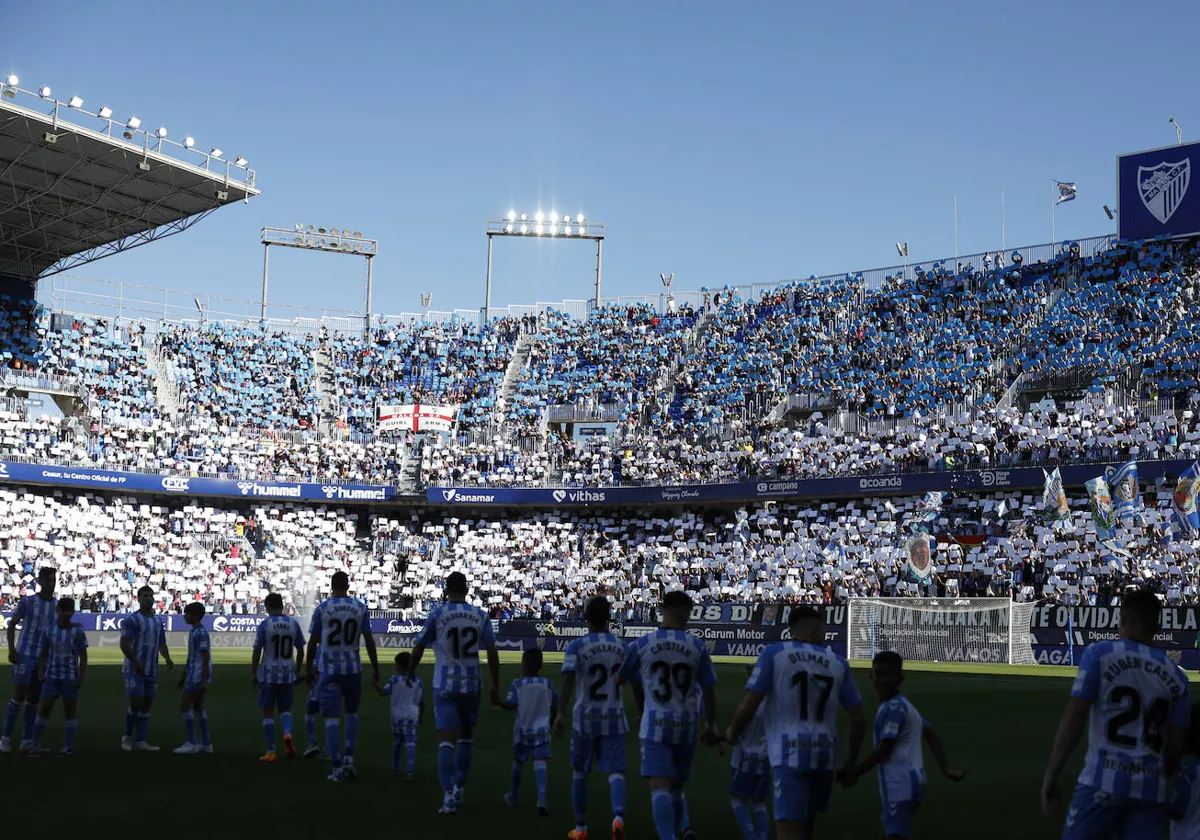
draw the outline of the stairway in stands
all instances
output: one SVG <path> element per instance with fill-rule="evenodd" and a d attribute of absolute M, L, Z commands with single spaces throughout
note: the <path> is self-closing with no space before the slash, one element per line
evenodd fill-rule
<path fill-rule="evenodd" d="M 339 408 L 336 393 L 336 378 L 332 360 L 326 348 L 319 346 L 313 351 L 314 377 L 314 386 L 320 398 L 318 409 L 319 424 L 323 431 L 332 435 L 339 417 Z"/>
<path fill-rule="evenodd" d="M 150 366 L 155 372 L 155 394 L 157 402 L 162 409 L 163 416 L 175 419 L 183 407 L 183 402 L 169 362 L 162 355 L 157 344 L 152 341 L 146 341 L 143 348 Z"/>

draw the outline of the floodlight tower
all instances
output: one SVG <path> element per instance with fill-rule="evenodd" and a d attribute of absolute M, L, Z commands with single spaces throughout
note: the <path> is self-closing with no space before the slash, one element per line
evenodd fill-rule
<path fill-rule="evenodd" d="M 364 331 L 370 331 L 372 308 L 372 262 L 378 251 L 378 240 L 364 238 L 361 232 L 335 228 L 330 229 L 297 223 L 293 229 L 263 227 L 261 241 L 264 246 L 264 261 L 260 318 L 266 321 L 268 282 L 269 248 L 273 245 L 365 257 L 366 262 Z"/>
<path fill-rule="evenodd" d="M 605 237 L 605 224 L 586 221 L 583 215 L 560 215 L 552 209 L 548 214 L 538 210 L 531 219 L 529 214 L 510 211 L 504 219 L 488 220 L 485 229 L 488 242 L 487 271 L 485 293 L 484 320 L 490 322 L 490 310 L 492 271 L 493 237 L 500 236 L 569 240 L 591 240 L 596 242 L 595 304 L 599 308 L 601 296 L 602 244 Z"/>

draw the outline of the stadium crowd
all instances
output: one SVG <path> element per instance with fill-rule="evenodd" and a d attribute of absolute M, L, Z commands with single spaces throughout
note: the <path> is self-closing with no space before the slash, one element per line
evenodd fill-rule
<path fill-rule="evenodd" d="M 1014 492 L 951 499 L 932 523 L 934 574 L 926 581 L 909 569 L 910 518 L 920 501 L 915 497 L 834 502 L 772 503 L 732 510 L 662 511 L 633 514 L 544 512 L 507 516 L 424 509 L 367 516 L 326 506 L 284 504 L 226 507 L 199 504 L 155 505 L 117 495 L 7 487 L 0 491 L 0 602 L 7 607 L 31 585 L 38 567 L 51 564 L 60 570 L 60 591 L 103 611 L 122 611 L 133 605 L 136 586 L 148 580 L 163 594 L 162 610 L 172 611 L 195 599 L 219 614 L 256 614 L 267 591 L 281 591 L 293 602 L 335 570 L 348 570 L 369 607 L 399 609 L 409 617 L 421 616 L 437 603 L 446 574 L 459 569 L 471 577 L 473 590 L 495 618 L 574 618 L 590 594 L 607 593 L 625 617 L 638 617 L 668 589 L 683 588 L 700 601 L 842 603 L 849 597 L 943 595 L 1014 597 L 1019 600 L 1058 599 L 1065 603 L 1101 603 L 1116 580 L 1136 580 L 1157 590 L 1171 603 L 1200 603 L 1196 558 L 1200 537 L 1165 540 L 1170 487 L 1147 493 L 1147 510 L 1118 534 L 1124 548 L 1115 553 L 1097 550 L 1097 535 L 1084 499 L 1076 500 L 1070 521 L 1049 526 L 1038 519 L 1039 498 Z"/>

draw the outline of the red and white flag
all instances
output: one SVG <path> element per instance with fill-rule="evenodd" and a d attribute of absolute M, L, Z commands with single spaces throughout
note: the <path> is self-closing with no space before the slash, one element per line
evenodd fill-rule
<path fill-rule="evenodd" d="M 449 432 L 454 426 L 458 405 L 436 405 L 414 404 L 415 405 L 379 406 L 377 410 L 377 431 L 385 431 L 410 430 L 416 432 L 432 431 Z"/>

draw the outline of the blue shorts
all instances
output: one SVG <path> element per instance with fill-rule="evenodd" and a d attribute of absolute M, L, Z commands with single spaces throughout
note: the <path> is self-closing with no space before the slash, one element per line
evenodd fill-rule
<path fill-rule="evenodd" d="M 293 705 L 294 697 L 294 686 L 291 682 L 285 683 L 259 683 L 258 704 L 260 709 L 275 708 L 281 713 L 290 711 Z M 310 699 L 311 703 L 315 704 L 315 699 Z"/>
<path fill-rule="evenodd" d="M 481 701 L 481 693 L 455 693 L 442 691 L 437 693 L 434 704 L 435 727 L 438 731 L 460 730 L 462 734 L 470 735 L 477 723 Z"/>
<path fill-rule="evenodd" d="M 415 720 L 392 720 L 392 731 L 394 739 L 398 739 L 405 743 L 416 743 L 418 735 L 418 722 Z"/>
<path fill-rule="evenodd" d="M 156 677 L 150 677 L 134 675 L 127 675 L 125 679 L 126 697 L 131 698 L 143 698 L 147 700 L 152 700 L 156 697 L 158 681 Z"/>
<path fill-rule="evenodd" d="M 15 686 L 26 686 L 30 689 L 35 691 L 42 685 L 38 675 L 38 657 L 19 653 L 17 663 L 13 665 L 14 674 L 13 679 Z"/>
<path fill-rule="evenodd" d="M 731 797 L 745 802 L 764 803 L 768 800 L 771 788 L 769 772 L 753 773 L 738 769 L 733 769 L 729 792 Z"/>
<path fill-rule="evenodd" d="M 1167 835 L 1168 820 L 1167 807 L 1163 804 L 1114 796 L 1087 785 L 1077 785 L 1069 807 L 1067 819 L 1062 836 L 1063 840 L 1157 840 Z"/>
<path fill-rule="evenodd" d="M 646 778 L 667 778 L 683 782 L 689 779 L 692 765 L 697 747 L 695 742 L 677 745 L 661 744 L 643 739 L 641 743 L 641 775 Z"/>
<path fill-rule="evenodd" d="M 77 699 L 78 695 L 77 681 L 73 678 L 58 679 L 52 678 L 48 678 L 43 682 L 41 698 L 45 699 L 48 698 L 61 697 L 65 700 L 72 700 Z"/>
<path fill-rule="evenodd" d="M 774 817 L 775 821 L 807 821 L 813 818 L 816 814 L 825 812 L 828 807 L 834 774 L 832 770 L 801 770 L 793 768 L 772 768 L 774 779 Z"/>
<path fill-rule="evenodd" d="M 625 735 L 586 736 L 573 731 L 571 742 L 571 762 L 573 771 L 589 772 L 594 765 L 604 774 L 625 773 L 627 765 L 626 756 Z"/>
<path fill-rule="evenodd" d="M 357 713 L 362 697 L 362 673 L 343 674 L 345 675 L 322 675 L 318 691 L 321 715 L 327 718 L 338 717 L 344 710 L 348 715 Z"/>
<path fill-rule="evenodd" d="M 522 744 L 515 743 L 513 746 L 513 758 L 515 762 L 522 764 L 531 758 L 535 760 L 547 760 L 551 758 L 551 749 L 549 741 L 534 745 Z"/>

